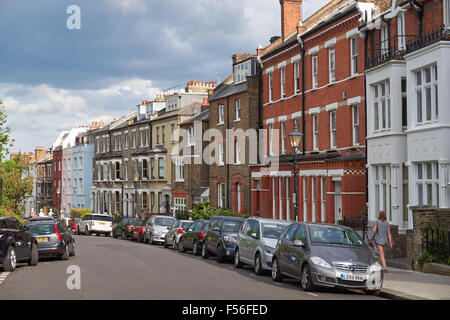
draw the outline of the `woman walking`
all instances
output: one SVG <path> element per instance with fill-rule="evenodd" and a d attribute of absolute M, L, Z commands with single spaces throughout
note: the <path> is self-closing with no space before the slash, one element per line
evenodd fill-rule
<path fill-rule="evenodd" d="M 379 254 L 379 262 L 382 266 L 384 272 L 387 272 L 386 262 L 385 258 L 384 249 L 389 239 L 389 245 L 392 250 L 392 239 L 390 229 L 389 222 L 385 221 L 387 220 L 386 215 L 384 211 L 380 211 L 378 219 L 376 225 L 373 226 L 373 232 L 375 236 L 375 242 L 377 246 Z"/>

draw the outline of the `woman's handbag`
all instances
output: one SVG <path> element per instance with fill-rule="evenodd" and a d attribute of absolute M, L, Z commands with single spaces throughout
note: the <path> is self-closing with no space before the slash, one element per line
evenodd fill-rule
<path fill-rule="evenodd" d="M 375 239 L 376 234 L 378 231 L 378 220 L 377 223 L 377 228 L 376 232 L 371 238 L 368 242 L 368 245 L 371 247 L 375 247 L 376 244 Z"/>

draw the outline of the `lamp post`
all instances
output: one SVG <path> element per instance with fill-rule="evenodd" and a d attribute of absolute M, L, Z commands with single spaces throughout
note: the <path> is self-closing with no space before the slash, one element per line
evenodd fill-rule
<path fill-rule="evenodd" d="M 135 209 L 134 212 L 135 218 L 138 218 L 137 211 L 137 191 L 139 180 L 139 176 L 137 170 L 134 175 L 133 179 L 135 190 L 135 201 L 134 205 Z"/>
<path fill-rule="evenodd" d="M 294 168 L 294 190 L 293 197 L 294 211 L 295 221 L 298 221 L 298 198 L 297 165 L 297 155 L 300 147 L 300 143 L 303 136 L 303 134 L 302 133 L 298 131 L 298 127 L 296 122 L 294 122 L 294 131 L 289 134 L 290 144 L 294 151 L 293 170 Z"/>

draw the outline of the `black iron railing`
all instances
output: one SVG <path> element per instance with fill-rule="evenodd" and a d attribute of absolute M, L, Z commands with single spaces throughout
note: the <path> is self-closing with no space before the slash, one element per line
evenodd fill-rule
<path fill-rule="evenodd" d="M 437 228 L 429 228 L 425 230 L 426 249 L 431 255 L 435 257 L 436 262 L 448 262 L 450 258 L 450 240 L 449 242 L 450 235 L 450 231 L 446 230 L 441 230 Z"/>

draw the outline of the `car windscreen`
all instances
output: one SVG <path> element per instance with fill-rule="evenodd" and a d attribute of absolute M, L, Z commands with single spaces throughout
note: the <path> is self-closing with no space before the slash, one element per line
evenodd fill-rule
<path fill-rule="evenodd" d="M 223 227 L 223 232 L 226 233 L 237 233 L 241 227 L 242 221 L 226 220 L 224 220 Z"/>
<path fill-rule="evenodd" d="M 193 222 L 187 221 L 186 222 L 182 222 L 181 228 L 184 229 L 188 229 L 189 227 Z"/>
<path fill-rule="evenodd" d="M 155 217 L 154 225 L 163 226 L 172 226 L 176 221 L 176 219 L 167 217 L 157 217 L 156 219 Z"/>
<path fill-rule="evenodd" d="M 334 244 L 343 245 L 362 246 L 363 242 L 357 233 L 350 229 L 341 228 L 337 227 L 325 226 L 309 226 L 309 230 L 311 242 L 317 244 Z"/>
<path fill-rule="evenodd" d="M 278 239 L 282 233 L 288 225 L 289 224 L 273 223 L 262 223 L 262 236 L 263 238 L 274 239 Z"/>
<path fill-rule="evenodd" d="M 79 218 L 75 218 L 74 221 L 76 223 L 78 223 L 83 219 Z"/>
<path fill-rule="evenodd" d="M 105 221 L 110 222 L 112 221 L 112 217 L 108 216 L 103 216 L 93 215 L 92 218 L 92 220 L 97 221 Z"/>
<path fill-rule="evenodd" d="M 134 220 L 136 221 L 132 221 L 132 224 L 135 226 L 142 226 L 144 222 L 144 220 Z"/>
<path fill-rule="evenodd" d="M 29 231 L 31 234 L 38 235 L 47 235 L 54 234 L 55 232 L 55 224 L 30 224 L 29 227 Z"/>

